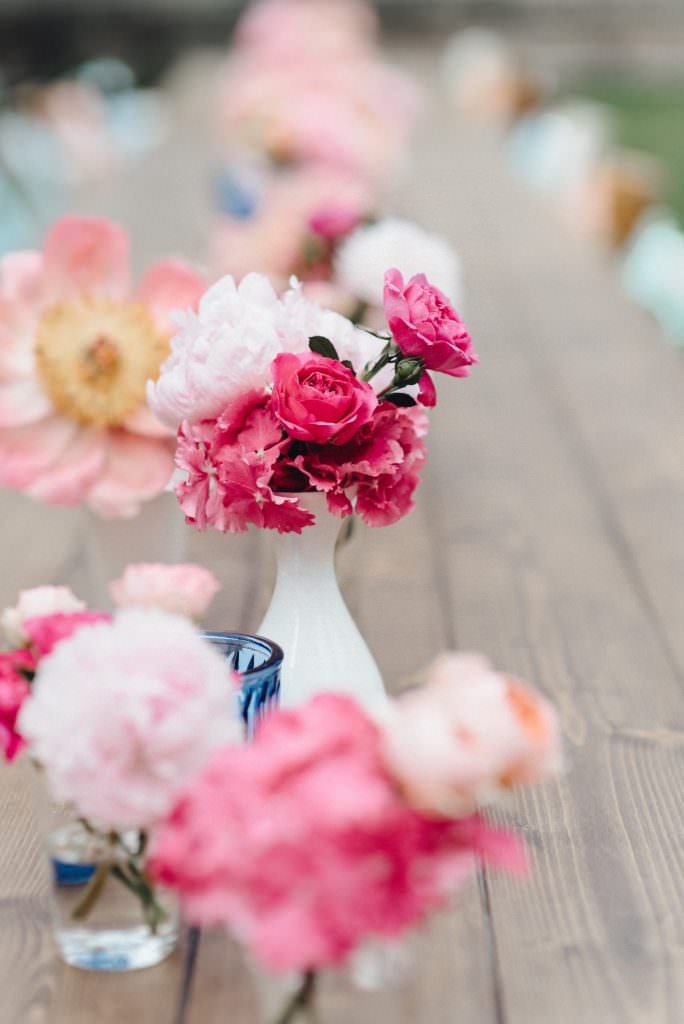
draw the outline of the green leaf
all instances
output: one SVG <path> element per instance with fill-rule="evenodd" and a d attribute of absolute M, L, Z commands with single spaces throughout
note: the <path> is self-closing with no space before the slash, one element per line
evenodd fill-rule
<path fill-rule="evenodd" d="M 339 357 L 334 345 L 329 339 L 322 336 L 313 336 L 309 338 L 309 347 L 311 351 L 324 357 L 332 359 L 339 360 Z"/>
<path fill-rule="evenodd" d="M 351 361 L 349 360 L 342 360 L 342 365 L 349 369 L 350 371 L 355 372 L 354 367 Z"/>
<path fill-rule="evenodd" d="M 384 401 L 390 402 L 398 407 L 414 407 L 417 403 L 413 397 L 404 393 L 399 392 L 393 393 L 384 396 Z"/>

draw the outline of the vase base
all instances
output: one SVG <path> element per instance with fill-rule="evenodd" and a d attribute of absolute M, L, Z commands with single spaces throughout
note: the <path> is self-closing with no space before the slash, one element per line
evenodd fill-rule
<path fill-rule="evenodd" d="M 90 971 L 117 972 L 137 970 L 156 966 L 169 956 L 175 948 L 177 937 L 176 933 L 152 935 L 146 926 L 133 929 L 103 931 L 84 928 L 65 928 L 55 930 L 55 937 L 61 957 L 69 966 Z"/>

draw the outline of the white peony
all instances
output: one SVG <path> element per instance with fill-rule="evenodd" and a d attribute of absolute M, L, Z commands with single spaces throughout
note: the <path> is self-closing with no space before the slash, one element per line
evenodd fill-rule
<path fill-rule="evenodd" d="M 104 622 L 76 632 L 42 660 L 30 696 L 24 703 L 20 717 L 22 734 L 27 738 L 32 755 L 42 767 L 49 787 L 56 801 L 72 803 L 81 815 L 112 828 L 145 828 L 160 820 L 170 809 L 180 788 L 202 769 L 217 748 L 239 740 L 241 732 L 231 674 L 227 661 L 185 618 L 151 608 L 120 611 L 111 623 Z"/>
<path fill-rule="evenodd" d="M 463 292 L 461 265 L 456 252 L 446 239 L 428 232 L 414 223 L 396 218 L 386 218 L 375 223 L 357 228 L 338 250 L 335 267 L 337 280 L 340 286 L 370 306 L 383 307 L 384 274 L 388 269 L 398 268 L 406 280 L 418 273 L 424 273 L 431 284 L 441 290 L 457 308 L 462 302 Z"/>
<path fill-rule="evenodd" d="M 86 605 L 74 595 L 68 587 L 60 586 L 42 586 L 20 592 L 17 604 L 11 608 L 6 608 L 0 616 L 0 624 L 10 646 L 18 646 L 24 644 L 28 638 L 24 631 L 24 623 L 30 619 L 60 613 L 77 613 L 85 610 Z"/>

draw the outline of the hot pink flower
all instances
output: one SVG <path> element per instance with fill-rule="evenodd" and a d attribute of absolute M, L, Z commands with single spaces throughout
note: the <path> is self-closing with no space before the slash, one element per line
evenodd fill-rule
<path fill-rule="evenodd" d="M 83 612 L 87 606 L 67 587 L 46 585 L 21 591 L 15 606 L 6 608 L 0 616 L 0 624 L 7 638 L 9 645 L 16 646 L 22 645 L 29 639 L 24 625 L 28 620 L 51 615 L 59 612 L 66 613 Z"/>
<path fill-rule="evenodd" d="M 31 691 L 25 673 L 32 674 L 35 670 L 35 659 L 29 651 L 23 649 L 9 652 L 0 652 L 0 748 L 7 761 L 12 761 L 23 748 L 24 740 L 17 727 L 17 719 L 22 706 Z"/>
<path fill-rule="evenodd" d="M 24 627 L 30 646 L 39 658 L 49 655 L 57 645 L 85 626 L 91 626 L 98 623 L 111 621 L 111 616 L 104 613 L 84 611 L 69 613 L 55 613 L 51 615 L 35 617 L 26 621 Z"/>
<path fill-rule="evenodd" d="M 110 584 L 110 592 L 116 605 L 120 607 L 136 607 L 151 606 L 199 620 L 204 616 L 213 598 L 221 586 L 214 574 L 201 566 L 190 563 L 173 565 L 140 563 L 128 566 L 122 577 Z"/>
<path fill-rule="evenodd" d="M 468 376 L 472 365 L 478 361 L 472 345 L 472 340 L 465 325 L 442 292 L 430 284 L 424 274 L 414 275 L 405 286 L 400 270 L 387 270 L 385 277 L 384 302 L 386 317 L 392 334 L 403 355 L 422 359 L 426 370 L 439 371 L 455 377 Z M 435 404 L 434 387 L 427 372 L 421 382 L 421 402 L 429 406 Z"/>
<path fill-rule="evenodd" d="M 351 439 L 371 418 L 378 404 L 378 399 L 370 384 L 360 381 L 351 370 L 336 360 L 313 354 L 298 355 L 287 353 L 277 357 L 273 365 L 274 385 L 272 399 L 273 412 L 292 438 L 319 444 L 330 442 L 342 444 Z"/>
<path fill-rule="evenodd" d="M 543 697 L 517 680 L 496 672 L 483 656 L 446 654 L 439 658 L 430 671 L 426 688 L 410 693 L 390 707 L 385 725 L 384 752 L 389 768 L 400 780 L 406 797 L 418 808 L 429 813 L 448 816 L 471 813 L 479 803 L 502 787 L 541 780 L 558 769 L 560 764 L 560 740 L 556 712 Z"/>
<path fill-rule="evenodd" d="M 85 502 L 101 515 L 134 516 L 141 503 L 161 493 L 172 472 L 172 444 L 168 433 L 152 415 L 145 402 L 146 380 L 156 377 L 168 350 L 171 308 L 195 305 L 206 284 L 202 278 L 182 263 L 162 262 L 145 275 L 134 292 L 131 287 L 128 237 L 123 229 L 105 220 L 65 216 L 48 232 L 42 251 L 9 254 L 0 265 L 0 483 L 51 504 L 75 505 Z"/>
<path fill-rule="evenodd" d="M 225 660 L 186 619 L 151 608 L 120 611 L 111 623 L 102 622 L 79 630 L 40 662 L 30 697 L 25 702 L 19 718 L 20 729 L 44 773 L 51 791 L 56 800 L 73 803 L 80 814 L 115 829 L 149 827 L 168 813 L 181 787 L 204 767 L 214 750 L 226 742 L 237 742 L 240 735 L 230 670 Z"/>
<path fill-rule="evenodd" d="M 350 233 L 360 222 L 362 218 L 362 212 L 357 207 L 331 204 L 316 211 L 309 221 L 309 226 L 313 233 L 318 235 L 327 240 L 333 241 Z"/>
<path fill-rule="evenodd" d="M 223 417 L 193 425 L 185 422 L 179 431 L 176 463 L 186 478 L 176 486 L 175 492 L 188 521 L 202 530 L 208 525 L 223 532 L 244 532 L 250 524 L 286 532 L 298 532 L 313 522 L 314 516 L 299 505 L 297 498 L 276 494 L 270 486 L 273 470 L 285 444 L 281 427 L 268 407 L 268 397 L 252 391 L 233 404 Z"/>
<path fill-rule="evenodd" d="M 521 866 L 518 843 L 473 817 L 453 823 L 427 818 L 406 805 L 381 759 L 379 730 L 350 698 L 329 694 L 319 696 L 298 710 L 274 714 L 264 724 L 253 745 L 228 747 L 218 752 L 201 776 L 186 789 L 157 836 L 152 855 L 152 871 L 160 881 L 178 888 L 187 918 L 201 924 L 225 923 L 237 932 L 269 967 L 276 970 L 312 969 L 340 961 L 366 937 L 398 935 L 418 922 L 468 876 L 480 857 L 504 866 Z"/>
<path fill-rule="evenodd" d="M 413 508 L 413 494 L 419 482 L 419 472 L 425 459 L 425 446 L 422 439 L 427 432 L 427 417 L 417 408 L 398 408 L 388 402 L 382 402 L 371 419 L 348 444 L 340 446 L 326 445 L 294 458 L 294 465 L 310 482 L 314 488 L 327 494 L 329 510 L 334 514 L 345 516 L 354 511 L 348 491 L 356 490 L 356 511 L 371 526 L 390 525 L 406 515 Z"/>

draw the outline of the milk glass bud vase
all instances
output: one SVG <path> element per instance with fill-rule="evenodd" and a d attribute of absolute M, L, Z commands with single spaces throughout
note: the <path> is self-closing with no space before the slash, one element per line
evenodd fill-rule
<path fill-rule="evenodd" d="M 335 567 L 335 551 L 336 541 L 343 521 L 328 512 L 325 495 L 318 493 L 300 494 L 300 503 L 316 516 L 315 524 L 304 529 L 301 534 L 277 534 L 275 541 L 277 572 L 276 583 L 270 605 L 258 630 L 259 634 L 273 639 L 284 651 L 280 702 L 283 707 L 298 706 L 317 693 L 328 691 L 347 693 L 370 710 L 383 704 L 386 696 L 380 671 L 345 603 L 338 585 Z"/>

